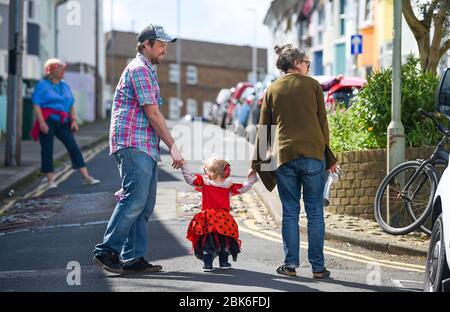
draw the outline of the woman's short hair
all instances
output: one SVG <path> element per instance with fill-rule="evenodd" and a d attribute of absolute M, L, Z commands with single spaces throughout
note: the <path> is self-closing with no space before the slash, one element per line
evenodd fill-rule
<path fill-rule="evenodd" d="M 57 68 L 64 67 L 64 69 L 67 65 L 66 63 L 59 59 L 55 58 L 51 58 L 46 61 L 44 65 L 44 76 L 47 77 L 53 73 Z"/>
<path fill-rule="evenodd" d="M 142 53 L 143 50 L 145 46 L 145 43 L 147 40 L 143 42 L 138 42 L 136 48 L 136 52 Z M 148 40 L 149 43 L 151 47 L 153 47 L 155 43 L 156 40 L 152 39 L 154 40 Z"/>
<path fill-rule="evenodd" d="M 278 69 L 285 73 L 290 69 L 294 69 L 295 61 L 298 60 L 303 60 L 306 56 L 306 52 L 295 47 L 290 44 L 287 44 L 282 46 L 278 46 L 278 45 L 274 47 L 275 52 L 278 56 L 276 61 L 276 65 Z"/>

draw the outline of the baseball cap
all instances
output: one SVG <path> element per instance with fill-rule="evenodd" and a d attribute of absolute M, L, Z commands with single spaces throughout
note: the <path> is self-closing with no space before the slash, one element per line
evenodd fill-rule
<path fill-rule="evenodd" d="M 165 42 L 174 42 L 178 39 L 175 37 L 169 36 L 165 31 L 163 27 L 162 26 L 150 24 L 149 26 L 148 26 L 139 33 L 137 37 L 138 42 L 143 42 L 146 40 L 154 40 L 154 39 Z"/>

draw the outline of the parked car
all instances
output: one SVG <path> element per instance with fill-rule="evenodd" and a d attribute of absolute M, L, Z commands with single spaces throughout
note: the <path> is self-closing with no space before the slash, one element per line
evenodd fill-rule
<path fill-rule="evenodd" d="M 233 119 L 234 131 L 237 132 L 239 128 L 243 129 L 246 127 L 250 109 L 253 103 L 253 99 L 255 92 L 254 87 L 247 87 L 242 93 L 236 105 L 235 109 L 233 113 Z M 244 134 L 243 132 L 242 130 L 242 134 Z"/>
<path fill-rule="evenodd" d="M 265 78 L 263 82 L 258 82 L 260 83 L 255 84 L 255 94 L 252 100 L 253 102 L 251 106 L 247 121 L 247 124 L 245 128 L 245 136 L 248 141 L 254 144 L 256 139 L 257 125 L 259 124 L 260 114 L 262 104 L 264 95 L 267 89 L 271 83 L 277 79 L 277 76 L 270 74 L 268 74 Z"/>
<path fill-rule="evenodd" d="M 222 125 L 222 121 L 226 120 L 225 119 L 226 113 L 226 107 L 225 107 L 231 96 L 234 91 L 233 87 L 230 89 L 221 89 L 218 94 L 215 102 L 213 105 L 211 115 L 211 122 L 214 124 L 218 125 Z"/>
<path fill-rule="evenodd" d="M 326 99 L 325 101 L 328 111 L 334 111 L 336 108 L 336 103 L 343 103 L 347 110 L 351 105 L 351 99 L 356 96 L 360 89 L 364 87 L 368 83 L 365 79 L 357 77 L 347 77 L 339 76 L 323 86 L 322 84 L 323 88 L 326 93 Z"/>
<path fill-rule="evenodd" d="M 230 125 L 232 125 L 234 121 L 234 117 L 236 117 L 236 113 L 235 110 L 238 105 L 242 103 L 242 96 L 244 92 L 247 88 L 250 88 L 254 86 L 251 83 L 247 82 L 241 82 L 236 85 L 235 90 L 227 104 L 227 111 L 225 123 L 225 126 Z"/>
<path fill-rule="evenodd" d="M 450 170 L 448 166 L 443 173 L 439 182 L 434 198 L 431 215 L 432 226 L 432 230 L 427 257 L 424 284 L 424 291 L 433 292 L 450 291 L 450 191 Z M 436 93 L 437 109 L 440 113 L 450 119 L 450 68 L 448 68 L 441 78 L 439 86 Z"/>
<path fill-rule="evenodd" d="M 226 126 L 227 113 L 229 104 L 231 100 L 231 98 L 235 91 L 235 87 L 233 87 L 229 89 L 230 92 L 228 96 L 223 98 L 225 99 L 220 104 L 217 108 L 218 112 L 217 113 L 217 123 L 215 123 L 221 127 L 221 128 L 225 128 Z M 217 103 L 217 98 L 216 101 Z"/>

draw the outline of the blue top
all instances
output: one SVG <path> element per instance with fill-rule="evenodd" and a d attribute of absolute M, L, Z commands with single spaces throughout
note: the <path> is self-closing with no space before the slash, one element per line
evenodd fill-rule
<path fill-rule="evenodd" d="M 34 92 L 32 96 L 32 102 L 42 108 L 48 108 L 60 111 L 63 111 L 70 114 L 70 110 L 74 102 L 74 98 L 72 93 L 68 84 L 63 81 L 57 84 L 54 84 L 50 81 L 46 79 L 42 79 L 36 86 Z M 60 121 L 60 117 L 57 115 L 51 115 L 50 117 L 56 121 Z"/>

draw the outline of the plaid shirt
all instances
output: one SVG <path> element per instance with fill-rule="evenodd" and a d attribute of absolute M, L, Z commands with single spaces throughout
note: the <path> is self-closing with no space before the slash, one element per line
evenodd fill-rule
<path fill-rule="evenodd" d="M 150 125 L 143 109 L 143 105 L 162 105 L 162 100 L 158 83 L 156 69 L 142 54 L 138 53 L 135 59 L 133 59 L 125 69 L 116 88 L 112 108 L 110 130 L 110 155 L 121 149 L 132 147 L 144 152 L 150 156 L 156 161 L 160 161 L 160 139 L 153 127 Z"/>

